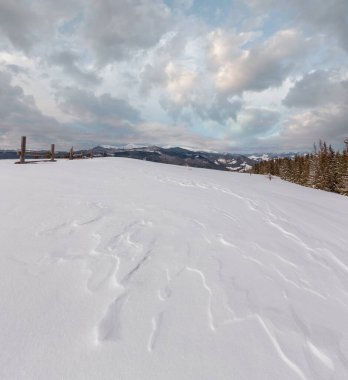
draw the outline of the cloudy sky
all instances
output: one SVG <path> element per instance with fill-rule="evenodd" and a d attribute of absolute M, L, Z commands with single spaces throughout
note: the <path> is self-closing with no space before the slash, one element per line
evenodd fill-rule
<path fill-rule="evenodd" d="M 36 149 L 55 141 L 58 149 L 89 147 L 99 145 L 151 144 L 189 147 L 221 151 L 278 151 L 311 149 L 313 142 L 321 138 L 338 148 L 348 134 L 348 0 L 342 0 L 35 0 L 0 0 L 0 149 L 17 148 L 21 135 L 27 135 L 30 146 Z"/>

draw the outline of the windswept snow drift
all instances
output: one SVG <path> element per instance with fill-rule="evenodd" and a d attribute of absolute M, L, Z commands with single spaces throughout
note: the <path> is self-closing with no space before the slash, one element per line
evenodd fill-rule
<path fill-rule="evenodd" d="M 264 177 L 164 165 L 132 160 L 107 158 L 81 161 L 62 161 L 55 164 L 14 165 L 10 162 L 0 162 L 0 273 L 0 379 L 21 379 L 222 380 L 348 379 L 348 198 L 302 187 L 275 179 L 270 181 Z"/>

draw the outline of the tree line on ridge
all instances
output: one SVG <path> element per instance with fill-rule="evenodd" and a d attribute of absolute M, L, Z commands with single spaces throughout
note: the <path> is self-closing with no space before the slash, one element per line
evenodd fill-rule
<path fill-rule="evenodd" d="M 310 154 L 302 155 L 298 155 L 293 158 L 279 158 L 267 161 L 262 161 L 258 163 L 251 169 L 251 173 L 258 174 L 266 174 L 280 177 L 281 179 L 305 186 L 332 192 L 344 195 L 348 195 L 348 138 L 345 141 L 345 148 L 342 152 L 338 151 L 334 151 L 332 147 L 325 142 L 319 141 L 318 147 L 314 143 L 314 151 Z"/>

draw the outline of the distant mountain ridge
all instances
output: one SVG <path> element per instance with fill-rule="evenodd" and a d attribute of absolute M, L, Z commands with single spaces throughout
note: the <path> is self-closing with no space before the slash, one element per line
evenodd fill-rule
<path fill-rule="evenodd" d="M 156 146 L 139 147 L 131 148 L 121 148 L 105 146 L 99 146 L 92 149 L 93 155 L 96 156 L 104 156 L 123 157 L 177 165 L 228 171 L 244 171 L 252 167 L 256 162 L 241 154 L 221 153 L 198 151 L 193 151 L 179 147 L 164 148 Z"/>
<path fill-rule="evenodd" d="M 210 151 L 198 151 L 180 147 L 139 146 L 129 144 L 123 147 L 106 145 L 97 146 L 89 150 L 83 149 L 75 152 L 81 156 L 87 156 L 92 152 L 94 157 L 122 157 L 176 165 L 203 168 L 226 171 L 243 172 L 253 167 L 257 162 L 286 157 L 292 158 L 303 153 L 288 152 L 290 153 L 263 153 L 243 154 L 221 153 Z M 18 159 L 17 150 L 0 150 L 0 159 Z M 69 152 L 56 152 L 56 158 L 62 158 L 67 156 Z M 29 151 L 27 157 L 31 158 Z"/>
<path fill-rule="evenodd" d="M 267 161 L 280 158 L 294 158 L 297 156 L 302 156 L 306 154 L 309 154 L 309 152 L 291 152 L 275 153 L 269 152 L 267 153 L 259 153 L 247 154 L 246 156 L 250 159 L 257 162 L 263 161 Z"/>

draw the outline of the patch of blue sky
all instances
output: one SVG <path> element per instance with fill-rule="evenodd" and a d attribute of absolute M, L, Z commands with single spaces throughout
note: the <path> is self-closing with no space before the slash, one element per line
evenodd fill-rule
<path fill-rule="evenodd" d="M 246 7 L 241 8 L 240 1 L 236 0 L 189 0 L 163 0 L 169 7 L 173 9 L 179 5 L 177 4 L 182 5 L 181 9 L 190 15 L 200 18 L 205 21 L 209 25 L 216 27 L 220 27 L 225 24 L 232 22 L 236 22 L 236 14 L 239 20 L 241 15 L 241 9 L 243 14 L 246 8 Z M 185 8 L 185 4 L 190 4 L 191 6 Z"/>
<path fill-rule="evenodd" d="M 8 52 L 15 51 L 15 50 L 11 44 L 9 40 L 0 38 L 0 51 L 3 52 Z"/>
<path fill-rule="evenodd" d="M 324 39 L 318 42 L 317 48 L 314 55 L 313 53 L 308 60 L 308 65 L 307 72 L 312 68 L 317 68 L 329 70 L 340 70 L 343 68 L 347 68 L 347 55 L 346 51 L 342 49 L 336 44 L 334 39 L 327 38 L 329 39 Z"/>
<path fill-rule="evenodd" d="M 203 120 L 199 118 L 194 118 L 189 125 L 189 130 L 193 133 L 199 136 L 207 138 L 216 139 L 222 138 L 226 135 L 226 131 L 228 127 L 217 122 L 212 120 Z"/>
<path fill-rule="evenodd" d="M 206 23 L 214 27 L 222 27 L 226 26 L 237 30 L 240 28 L 246 17 L 248 17 L 249 11 L 247 7 L 242 4 L 238 1 L 234 0 L 217 0 L 213 1 L 207 0 L 201 0 L 195 2 L 192 8 L 192 12 L 203 19 Z"/>
<path fill-rule="evenodd" d="M 242 24 L 236 29 L 241 32 L 248 30 L 254 31 L 255 38 L 251 39 L 243 46 L 246 48 L 252 47 L 253 45 L 257 45 L 265 41 L 278 32 L 282 30 L 290 29 L 294 28 L 293 22 L 284 14 L 280 12 L 276 11 L 272 11 L 268 14 L 260 15 L 256 20 L 251 14 L 250 18 L 246 18 Z"/>
<path fill-rule="evenodd" d="M 67 35 L 71 35 L 75 33 L 78 27 L 82 25 L 84 20 L 84 12 L 81 11 L 76 14 L 72 18 L 64 20 L 61 21 L 57 29 L 60 34 Z"/>
<path fill-rule="evenodd" d="M 226 27 L 234 29 L 238 32 L 242 32 L 256 30 L 262 30 L 262 36 L 266 38 L 272 35 L 279 30 L 293 27 L 291 19 L 284 12 L 273 10 L 263 14 L 254 14 L 252 10 L 244 1 L 236 0 L 217 0 L 213 1 L 209 0 L 198 0 L 200 1 L 195 1 L 191 9 L 191 12 L 205 20 L 209 24 L 216 27 Z"/>
<path fill-rule="evenodd" d="M 153 98 L 149 97 L 145 107 L 141 107 L 140 109 L 141 111 L 141 115 L 142 119 L 149 123 L 154 121 L 161 124 L 166 125 L 170 125 L 177 122 L 177 120 L 174 120 L 172 116 L 161 107 L 158 101 L 156 102 L 157 99 L 154 96 Z"/>
<path fill-rule="evenodd" d="M 284 13 L 276 10 L 272 10 L 269 14 L 266 14 L 264 18 L 264 22 L 262 28 L 263 34 L 266 38 L 272 35 L 281 30 L 291 29 L 294 28 L 294 23 L 292 19 L 288 17 L 289 16 Z"/>
<path fill-rule="evenodd" d="M 265 128 L 265 131 L 258 136 L 259 137 L 265 139 L 266 139 L 277 136 L 279 135 L 284 123 L 284 119 L 282 117 L 280 120 L 273 125 L 269 125 L 269 129 Z"/>
<path fill-rule="evenodd" d="M 56 28 L 56 32 L 54 38 L 54 43 L 48 47 L 44 45 L 44 49 L 41 53 L 41 55 L 47 55 L 53 52 L 53 53 L 61 51 L 72 51 L 80 55 L 79 62 L 82 62 L 84 59 L 84 55 L 89 62 L 87 53 L 85 51 L 82 47 L 79 36 L 78 29 L 83 26 L 84 20 L 84 12 L 82 11 L 75 14 L 69 19 L 63 19 L 59 21 Z"/>
<path fill-rule="evenodd" d="M 100 125 L 96 124 L 80 122 L 76 120 L 73 122 L 71 122 L 66 125 L 73 130 L 75 132 L 85 132 L 92 133 L 97 131 L 100 130 Z"/>

